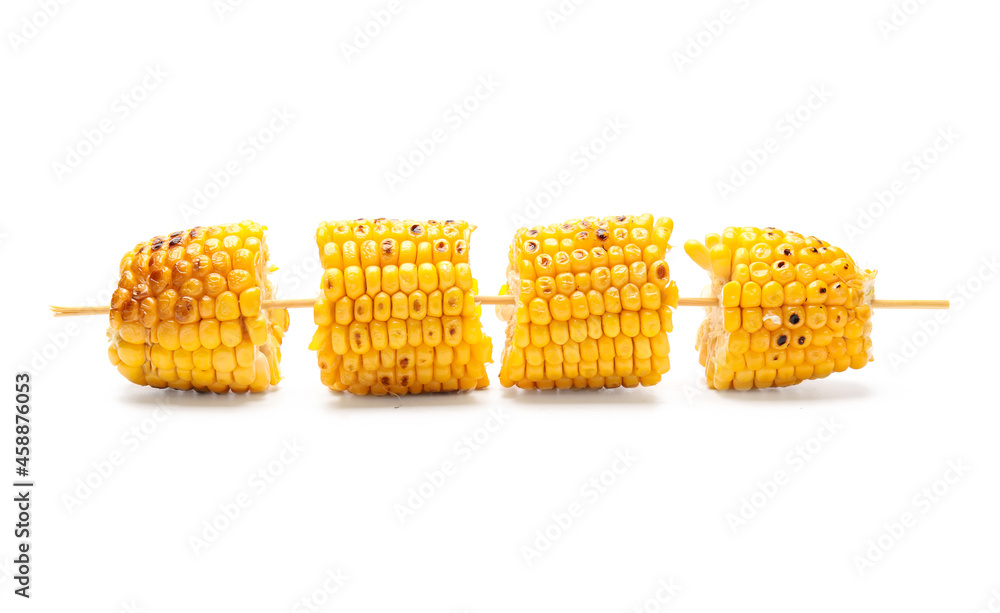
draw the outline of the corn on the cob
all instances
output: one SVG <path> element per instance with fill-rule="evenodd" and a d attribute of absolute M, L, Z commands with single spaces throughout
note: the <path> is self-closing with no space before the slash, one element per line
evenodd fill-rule
<path fill-rule="evenodd" d="M 120 280 L 111 300 L 109 359 L 125 377 L 136 384 L 223 393 L 261 392 L 279 381 L 280 343 L 288 327 L 287 309 L 263 310 L 260 303 L 273 297 L 273 288 L 268 278 L 268 251 L 263 235 L 264 227 L 249 221 L 227 226 L 198 227 L 147 240 L 125 254 L 120 263 Z"/>
<path fill-rule="evenodd" d="M 721 234 L 708 234 L 704 243 L 689 240 L 684 247 L 692 259 L 711 274 L 713 295 L 719 298 L 719 306 L 710 308 L 698 332 L 697 345 L 709 388 L 742 390 L 793 385 L 807 379 L 821 378 L 851 368 L 861 368 L 871 360 L 871 301 L 873 297 L 875 271 L 858 269 L 853 259 L 841 249 L 819 239 L 773 228 L 729 227 Z"/>
<path fill-rule="evenodd" d="M 506 286 L 515 297 L 515 308 L 498 311 L 507 321 L 507 331 L 499 382 L 527 389 L 628 387 L 656 384 L 669 369 L 668 333 L 672 330 L 672 307 L 677 306 L 677 290 L 665 261 L 673 224 L 669 218 L 654 219 L 648 215 L 571 220 L 561 225 L 518 229 L 510 252 Z"/>
<path fill-rule="evenodd" d="M 321 285 L 322 293 L 314 307 L 314 320 L 318 327 L 309 348 L 317 350 L 322 382 L 333 390 L 360 394 L 398 394 L 476 389 L 488 386 L 485 364 L 492 361 L 492 340 L 484 334 L 480 320 L 481 307 L 473 300 L 479 289 L 469 267 L 469 245 L 474 226 L 462 221 L 423 221 L 378 219 L 322 223 L 317 230 L 317 242 L 324 271 Z"/>

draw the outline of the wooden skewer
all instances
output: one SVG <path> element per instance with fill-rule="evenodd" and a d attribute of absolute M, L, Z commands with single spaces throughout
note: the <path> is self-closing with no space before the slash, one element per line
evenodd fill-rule
<path fill-rule="evenodd" d="M 878 309 L 950 309 L 950 300 L 896 300 L 876 299 L 871 302 L 872 307 Z M 97 306 L 63 307 L 59 306 L 50 306 L 54 316 L 59 317 L 67 316 L 108 315 L 109 307 Z M 266 300 L 262 302 L 265 309 L 281 308 L 312 308 L 316 299 L 288 299 L 286 300 Z M 681 297 L 678 301 L 679 306 L 689 306 L 708 307 L 719 306 L 719 299 L 711 297 Z M 484 305 L 513 305 L 515 301 L 514 297 L 509 295 L 501 296 L 475 296 L 475 302 Z"/>

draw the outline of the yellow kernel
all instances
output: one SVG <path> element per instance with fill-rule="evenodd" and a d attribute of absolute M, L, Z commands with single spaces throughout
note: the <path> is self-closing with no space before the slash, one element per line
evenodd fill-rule
<path fill-rule="evenodd" d="M 712 261 L 709 250 L 705 245 L 696 240 L 688 240 L 684 245 L 685 251 L 693 261 L 707 271 L 712 271 Z"/>
<path fill-rule="evenodd" d="M 237 294 L 231 291 L 225 291 L 216 298 L 216 303 L 215 307 L 216 317 L 221 321 L 227 321 L 237 319 L 241 313 Z"/>
<path fill-rule="evenodd" d="M 736 331 L 741 328 L 742 313 L 740 308 L 736 307 L 732 307 L 728 308 L 724 308 L 724 330 L 731 333 Z"/>
<path fill-rule="evenodd" d="M 220 325 L 217 320 L 203 320 L 199 322 L 198 331 L 198 337 L 201 345 L 209 349 L 213 349 L 221 344 Z"/>
<path fill-rule="evenodd" d="M 369 323 L 373 318 L 373 302 L 371 297 L 367 295 L 363 295 L 354 302 L 354 319 L 363 323 Z"/>
<path fill-rule="evenodd" d="M 549 310 L 548 303 L 544 300 L 540 298 L 534 298 L 529 304 L 529 316 L 532 323 L 543 325 L 548 325 L 552 320 Z"/>
<path fill-rule="evenodd" d="M 427 297 L 422 291 L 418 290 L 408 296 L 408 307 L 409 317 L 416 320 L 421 320 L 427 315 Z"/>
<path fill-rule="evenodd" d="M 350 266 L 345 269 L 344 274 L 345 292 L 348 297 L 352 299 L 356 299 L 365 293 L 365 287 L 364 272 L 360 266 Z"/>
<path fill-rule="evenodd" d="M 223 345 L 230 347 L 234 347 L 240 343 L 242 339 L 242 330 L 239 321 L 225 321 L 220 324 L 220 337 Z"/>
<path fill-rule="evenodd" d="M 717 244 L 709 250 L 709 255 L 711 262 L 711 271 L 717 277 L 725 279 L 730 277 L 732 269 L 732 252 L 730 248 L 724 244 Z"/>
<path fill-rule="evenodd" d="M 227 284 L 230 291 L 238 294 L 254 285 L 254 275 L 246 270 L 233 268 L 227 275 Z"/>
<path fill-rule="evenodd" d="M 730 281 L 723 286 L 722 297 L 722 306 L 727 308 L 738 307 L 740 303 L 740 298 L 742 290 L 741 284 L 735 281 Z"/>
<path fill-rule="evenodd" d="M 761 305 L 761 286 L 752 281 L 743 284 L 740 306 L 744 308 L 751 307 L 756 307 Z"/>
<path fill-rule="evenodd" d="M 802 304 L 805 300 L 805 286 L 800 282 L 794 281 L 787 284 L 784 288 L 784 304 L 797 305 Z"/>
<path fill-rule="evenodd" d="M 268 320 L 263 312 L 254 318 L 246 318 L 245 323 L 250 339 L 253 344 L 259 346 L 264 345 L 267 341 Z"/>
<path fill-rule="evenodd" d="M 261 289 L 258 287 L 253 287 L 243 291 L 240 295 L 239 299 L 240 311 L 244 317 L 256 317 L 260 311 L 261 305 Z"/>
<path fill-rule="evenodd" d="M 322 298 L 315 301 L 313 306 L 314 312 L 314 323 L 321 326 L 331 324 L 333 320 L 333 306 L 331 302 L 324 298 Z"/>
<path fill-rule="evenodd" d="M 188 323 L 182 325 L 180 329 L 180 345 L 182 349 L 192 351 L 201 346 L 199 331 L 199 324 L 195 323 Z"/>
<path fill-rule="evenodd" d="M 220 346 L 212 350 L 212 366 L 218 375 L 219 372 L 231 372 L 237 366 L 235 352 L 234 348 L 225 346 Z"/>
<path fill-rule="evenodd" d="M 763 327 L 763 312 L 761 308 L 757 307 L 750 308 L 742 309 L 742 326 L 748 333 L 753 333 L 759 330 Z"/>
<path fill-rule="evenodd" d="M 818 280 L 814 280 L 807 285 L 806 290 L 806 302 L 813 304 L 823 304 L 827 301 L 828 286 L 824 281 Z"/>
<path fill-rule="evenodd" d="M 321 283 L 321 287 L 326 299 L 332 302 L 337 300 L 345 295 L 344 276 L 343 272 L 339 269 L 330 268 L 324 271 L 323 277 Z"/>
<path fill-rule="evenodd" d="M 133 367 L 142 366 L 145 362 L 145 346 L 121 341 L 117 345 L 117 354 L 122 364 Z"/>

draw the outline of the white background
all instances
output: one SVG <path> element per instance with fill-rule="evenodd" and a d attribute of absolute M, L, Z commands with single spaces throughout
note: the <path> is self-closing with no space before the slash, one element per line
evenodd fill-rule
<path fill-rule="evenodd" d="M 996 2 L 867 1 L 586 2 L 554 28 L 545 15 L 557 2 L 410 1 L 354 56 L 343 49 L 387 2 L 247 2 L 220 17 L 213 2 L 69 2 L 47 20 L 34 0 L 9 0 L 3 9 L 0 257 L 4 262 L 4 373 L 34 370 L 32 600 L 14 598 L 9 565 L 0 575 L 4 601 L 45 610 L 290 610 L 339 568 L 348 577 L 325 610 L 628 611 L 655 596 L 659 580 L 679 585 L 671 610 L 979 610 L 1000 585 L 998 416 L 995 395 L 997 279 L 981 279 L 982 257 L 996 259 L 996 183 L 1000 61 Z M 173 393 L 131 386 L 106 361 L 105 319 L 52 319 L 46 305 L 105 303 L 122 253 L 140 240 L 189 226 L 252 219 L 265 224 L 284 297 L 311 297 L 319 281 L 312 236 L 318 220 L 370 216 L 468 219 L 480 226 L 473 240 L 473 266 L 485 294 L 500 287 L 516 214 L 544 221 L 647 211 L 675 219 L 675 245 L 731 225 L 773 225 L 823 237 L 879 271 L 878 296 L 955 299 L 946 323 L 936 325 L 933 312 L 879 312 L 874 329 L 874 364 L 789 389 L 721 394 L 705 389 L 693 346 L 700 310 L 676 313 L 671 370 L 656 388 L 579 393 L 525 393 L 493 386 L 484 392 L 395 399 L 334 396 L 320 384 L 314 355 L 305 348 L 314 329 L 309 311 L 293 311 L 278 389 L 252 398 Z M 13 552 L 12 410 L 3 420 L 2 560 Z M 401 523 L 393 509 L 448 459 L 459 468 L 412 517 Z M 585 510 L 534 564 L 526 564 L 523 548 L 575 501 Z M 735 534 L 726 518 L 780 469 L 791 479 Z M 198 556 L 189 542 L 243 491 L 253 502 Z M 391 190 L 384 176 L 437 128 L 447 136 L 402 184 Z M 917 520 L 872 567 L 859 573 L 857 558 L 908 510 Z M 592 505 L 580 486 L 611 466 L 617 449 L 639 459 Z M 718 185 L 771 137 L 778 147 L 736 192 L 723 197 Z M 262 493 L 247 482 L 292 440 L 305 449 Z M 707 278 L 678 248 L 668 261 L 683 295 L 698 295 Z M 285 107 L 295 118 L 251 161 L 240 147 Z M 499 408 L 506 423 L 467 459 L 452 449 Z M 913 501 L 956 460 L 971 468 L 936 504 Z M 570 161 L 616 117 L 626 128 L 584 169 Z M 808 462 L 792 465 L 785 456 L 814 436 L 826 418 L 840 429 Z M 231 162 L 241 169 L 193 219 L 181 214 Z M 491 77 L 499 85 L 457 126 L 447 113 Z M 565 169 L 573 181 L 542 211 L 525 206 Z M 66 503 L 88 476 L 101 483 L 71 513 Z M 888 209 L 869 205 L 897 180 L 905 190 Z M 93 148 L 79 143 L 107 117 L 112 128 Z M 124 458 L 105 479 L 90 475 L 116 451 Z M 503 330 L 489 312 L 485 314 L 499 358 Z M 151 89 L 132 91 L 156 68 L 167 75 Z M 134 450 L 126 433 L 138 426 L 153 432 Z M 951 129 L 953 142 L 930 154 L 938 131 Z M 833 94 L 806 112 L 813 87 Z M 848 229 L 864 211 L 872 216 L 859 236 Z M 145 98 L 124 116 L 122 94 Z M 809 116 L 789 135 L 787 112 Z M 88 154 L 67 173 L 69 149 Z M 905 8 L 897 31 L 879 27 Z M 935 159 L 917 174 L 912 156 Z"/>

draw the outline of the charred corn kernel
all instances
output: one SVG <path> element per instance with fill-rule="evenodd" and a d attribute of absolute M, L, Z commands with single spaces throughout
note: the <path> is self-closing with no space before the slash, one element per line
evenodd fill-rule
<path fill-rule="evenodd" d="M 374 320 L 382 321 L 387 321 L 391 315 L 391 300 L 388 294 L 384 292 L 379 292 L 373 299 L 373 303 L 372 307 Z"/>
<path fill-rule="evenodd" d="M 684 250 L 711 275 L 713 292 L 719 298 L 719 306 L 711 308 L 699 330 L 697 345 L 708 385 L 716 389 L 745 389 L 796 384 L 807 378 L 820 378 L 851 367 L 859 368 L 871 360 L 870 311 L 875 271 L 859 270 L 847 253 L 818 239 L 771 228 L 732 228 L 718 235 L 707 235 L 705 242 L 689 241 Z M 725 246 L 732 256 L 725 262 Z"/>
<path fill-rule="evenodd" d="M 786 327 L 793 330 L 805 325 L 805 310 L 800 306 L 782 306 L 783 322 Z"/>
<path fill-rule="evenodd" d="M 814 280 L 807 285 L 806 290 L 806 302 L 810 304 L 822 304 L 826 302 L 828 290 L 828 285 L 824 282 L 820 280 Z"/>
<path fill-rule="evenodd" d="M 668 367 L 667 328 L 672 326 L 670 312 L 677 302 L 676 287 L 670 280 L 665 257 L 673 224 L 667 217 L 654 221 L 651 215 L 634 217 L 587 218 L 550 226 L 518 229 L 509 256 L 508 287 L 523 289 L 514 293 L 518 307 L 497 313 L 509 323 L 500 374 L 501 384 L 529 389 L 558 389 L 653 385 Z M 707 247 L 703 254 L 706 268 L 713 265 Z"/>
<path fill-rule="evenodd" d="M 477 289 L 468 264 L 468 241 L 475 227 L 461 221 L 419 222 L 411 220 L 364 219 L 319 224 L 317 242 L 325 270 L 322 283 L 324 307 L 317 306 L 314 315 L 318 329 L 310 347 L 316 351 L 322 382 L 333 390 L 361 394 L 398 394 L 473 389 L 487 386 L 484 363 L 491 361 L 491 340 L 483 334 L 474 298 Z M 338 359 L 329 359 L 330 351 Z M 327 285 L 333 297 L 327 296 Z"/>
<path fill-rule="evenodd" d="M 373 302 L 371 297 L 367 295 L 363 295 L 354 302 L 353 319 L 360 322 L 365 323 L 372 321 L 373 317 Z"/>
<path fill-rule="evenodd" d="M 262 301 L 273 298 L 273 288 L 266 276 L 268 253 L 263 237 L 264 227 L 249 221 L 227 226 L 197 227 L 140 243 L 121 259 L 119 288 L 113 293 L 110 337 L 121 373 L 135 383 L 153 386 L 220 392 L 262 391 L 278 381 L 279 346 L 288 323 L 287 310 L 262 311 Z M 245 366 L 236 362 L 234 347 L 245 346 L 240 350 Z M 241 370 L 238 382 L 233 371 L 239 366 L 251 370 Z M 263 368 L 254 365 L 262 359 Z"/>

